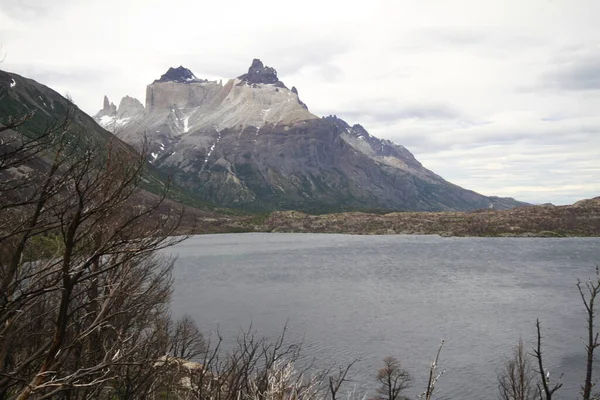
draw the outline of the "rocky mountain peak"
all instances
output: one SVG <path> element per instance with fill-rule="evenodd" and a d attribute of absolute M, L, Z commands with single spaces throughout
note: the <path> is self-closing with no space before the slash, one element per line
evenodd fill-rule
<path fill-rule="evenodd" d="M 209 81 L 200 79 L 195 76 L 190 70 L 182 66 L 180 66 L 176 68 L 171 67 L 167 72 L 160 77 L 160 79 L 154 81 L 153 83 L 166 82 L 189 83 L 204 83 Z"/>
<path fill-rule="evenodd" d="M 109 101 L 108 97 L 105 94 L 103 102 L 103 107 L 99 114 L 112 116 L 117 114 L 117 108 L 115 104 Z"/>
<path fill-rule="evenodd" d="M 127 109 L 128 110 L 143 110 L 144 108 L 143 104 L 137 99 L 129 96 L 124 96 L 121 100 L 119 104 L 118 111 L 121 112 Z"/>
<path fill-rule="evenodd" d="M 124 96 L 121 100 L 119 104 L 117 113 L 120 118 L 128 117 L 142 113 L 144 111 L 144 107 L 142 103 L 137 99 L 129 96 Z"/>
<path fill-rule="evenodd" d="M 242 81 L 249 85 L 264 84 L 273 84 L 278 87 L 286 88 L 286 86 L 279 80 L 277 76 L 277 71 L 273 67 L 265 66 L 260 59 L 254 59 L 247 73 L 238 77 Z"/>

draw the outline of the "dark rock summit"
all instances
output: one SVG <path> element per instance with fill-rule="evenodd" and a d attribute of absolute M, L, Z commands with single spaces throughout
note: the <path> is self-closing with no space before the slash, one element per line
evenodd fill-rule
<path fill-rule="evenodd" d="M 250 85 L 261 84 L 273 84 L 278 87 L 286 88 L 283 82 L 280 81 L 277 76 L 277 71 L 273 68 L 268 66 L 264 66 L 260 59 L 254 59 L 247 73 L 237 78 Z"/>
<path fill-rule="evenodd" d="M 157 80 L 154 81 L 154 83 L 161 82 L 166 82 L 189 83 L 195 82 L 198 83 L 204 83 L 209 81 L 200 79 L 195 76 L 190 70 L 182 66 L 175 68 L 171 68 Z"/>

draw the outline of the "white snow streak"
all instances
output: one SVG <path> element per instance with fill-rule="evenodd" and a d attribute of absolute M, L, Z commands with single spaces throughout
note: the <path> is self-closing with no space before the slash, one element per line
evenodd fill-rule
<path fill-rule="evenodd" d="M 188 133 L 189 131 L 189 120 L 190 116 L 188 116 L 183 119 L 183 126 L 184 124 L 183 131 L 184 133 Z"/>
<path fill-rule="evenodd" d="M 16 83 L 14 79 L 11 79 L 10 87 L 12 88 L 16 86 Z"/>
<path fill-rule="evenodd" d="M 131 118 L 132 117 L 126 117 L 128 118 L 117 119 L 115 122 L 116 125 L 123 125 L 127 123 Z"/>
<path fill-rule="evenodd" d="M 221 133 L 219 133 L 219 135 L 215 143 L 212 144 L 210 149 L 206 157 L 204 162 L 205 164 L 207 163 L 209 158 L 213 152 L 216 146 L 220 140 L 221 136 Z"/>
<path fill-rule="evenodd" d="M 108 126 L 114 122 L 114 117 L 106 115 L 105 115 L 101 117 L 100 118 L 100 123 L 103 127 L 107 127 Z"/>

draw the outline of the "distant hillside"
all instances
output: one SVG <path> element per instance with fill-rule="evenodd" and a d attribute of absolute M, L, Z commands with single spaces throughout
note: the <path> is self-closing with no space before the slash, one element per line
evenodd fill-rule
<path fill-rule="evenodd" d="M 17 119 L 30 115 L 29 119 L 19 127 L 19 131 L 31 137 L 36 137 L 49 128 L 60 124 L 67 120 L 67 131 L 72 135 L 74 144 L 83 152 L 87 148 L 102 148 L 107 149 L 110 145 L 112 150 L 128 154 L 132 160 L 138 159 L 138 150 L 122 141 L 96 123 L 93 118 L 86 114 L 70 101 L 53 90 L 33 80 L 25 78 L 19 75 L 0 70 L 0 126 L 6 126 L 11 119 Z M 147 173 L 143 176 L 142 187 L 148 191 L 157 194 L 162 192 L 167 180 L 167 175 L 157 169 L 149 163 Z M 215 207 L 175 185 L 172 185 L 170 196 L 172 200 L 179 201 L 195 207 L 210 209 Z M 44 158 L 40 158 L 35 168 L 44 168 Z M 0 134 L 0 140 L 4 136 L 10 135 L 11 131 L 6 131 Z"/>

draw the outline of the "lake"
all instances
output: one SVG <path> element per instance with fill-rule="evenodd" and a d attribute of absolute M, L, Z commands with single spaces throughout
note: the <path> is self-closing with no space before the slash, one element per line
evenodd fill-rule
<path fill-rule="evenodd" d="M 172 304 L 174 314 L 190 313 L 203 331 L 219 331 L 228 341 L 251 323 L 260 335 L 276 337 L 287 322 L 290 340 L 303 340 L 303 355 L 322 365 L 360 360 L 351 371 L 352 384 L 362 393 L 376 387 L 373 378 L 383 358 L 389 355 L 397 357 L 414 378 L 410 396 L 424 389 L 430 363 L 442 338 L 446 340 L 440 363 L 446 372 L 437 384 L 440 399 L 466 399 L 497 398 L 496 374 L 521 337 L 529 350 L 534 343 L 536 318 L 541 319 L 546 368 L 550 369 L 552 379 L 562 376 L 563 387 L 555 394 L 558 399 L 575 399 L 582 380 L 585 362 L 582 338 L 586 333 L 583 306 L 575 285 L 578 278 L 585 280 L 593 276 L 600 261 L 600 238 L 444 238 L 436 236 L 360 236 L 329 234 L 279 234 L 252 233 L 195 236 L 166 251 L 178 255 L 174 270 L 175 283 Z"/>

